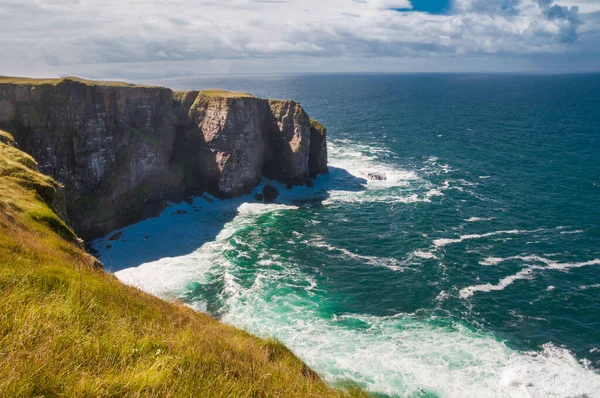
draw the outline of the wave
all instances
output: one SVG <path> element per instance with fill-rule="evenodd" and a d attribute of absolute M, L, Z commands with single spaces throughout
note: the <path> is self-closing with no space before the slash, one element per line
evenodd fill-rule
<path fill-rule="evenodd" d="M 218 315 L 223 321 L 261 336 L 279 339 L 331 383 L 345 378 L 354 380 L 371 392 L 405 396 L 423 393 L 448 397 L 483 396 L 489 397 L 522 396 L 560 397 L 586 394 L 591 397 L 600 387 L 600 376 L 588 370 L 566 350 L 547 343 L 540 352 L 521 352 L 513 350 L 490 335 L 479 333 L 459 323 L 422 318 L 413 314 L 401 314 L 386 317 L 348 313 L 323 317 L 323 307 L 329 305 L 330 293 L 322 286 L 318 273 L 311 274 L 290 258 L 270 248 L 256 249 L 253 238 L 239 232 L 254 227 L 261 216 L 294 210 L 294 206 L 249 203 L 235 206 L 236 216 L 224 224 L 214 239 L 185 255 L 164 258 L 115 273 L 120 280 L 166 299 L 177 298 L 184 300 L 193 308 Z M 410 259 L 435 259 L 437 254 L 423 250 L 414 250 L 405 261 L 363 255 L 330 245 L 321 237 L 306 239 L 306 233 L 292 233 L 295 240 L 359 261 L 400 271 L 406 268 Z M 165 240 L 164 245 L 175 245 L 197 233 L 188 225 L 197 225 L 197 212 L 178 216 L 171 210 L 163 216 L 178 224 L 178 234 L 168 233 L 159 236 L 161 221 L 149 221 L 139 230 Z M 130 251 L 133 245 L 153 246 L 152 240 L 144 241 L 135 238 L 139 232 L 131 227 L 125 230 L 126 241 L 114 242 L 113 256 Z M 204 206 L 206 221 L 219 216 L 210 209 L 220 209 L 222 204 L 198 202 Z M 217 292 L 218 299 L 208 297 L 211 290 Z"/>
<path fill-rule="evenodd" d="M 503 235 L 525 234 L 529 233 L 533 233 L 543 231 L 543 229 L 537 229 L 535 230 L 509 230 L 495 231 L 482 234 L 474 234 L 462 235 L 458 238 L 440 238 L 433 241 L 434 246 L 437 248 L 449 245 L 451 244 L 460 243 L 466 240 L 480 239 L 494 236 Z"/>
<path fill-rule="evenodd" d="M 487 258 L 484 262 L 485 265 L 496 265 L 502 262 L 517 259 L 527 262 L 537 262 L 545 265 L 531 265 L 525 268 L 513 275 L 508 276 L 502 279 L 496 285 L 489 283 L 471 286 L 461 289 L 458 295 L 463 299 L 469 298 L 476 292 L 482 292 L 501 291 L 518 280 L 531 278 L 534 271 L 543 270 L 556 270 L 565 272 L 570 269 L 583 267 L 593 265 L 600 265 L 600 259 L 596 259 L 583 262 L 567 263 L 563 263 L 546 258 L 534 255 L 527 256 L 515 256 L 504 258 Z"/>
<path fill-rule="evenodd" d="M 329 163 L 332 168 L 339 168 L 362 180 L 362 184 L 365 189 L 359 192 L 338 191 L 334 190 L 329 192 L 329 198 L 323 204 L 332 204 L 337 202 L 358 203 L 365 203 L 378 202 L 390 204 L 405 203 L 431 202 L 433 197 L 444 196 L 444 191 L 450 189 L 463 190 L 458 181 L 445 180 L 441 184 L 436 185 L 424 179 L 421 175 L 447 173 L 452 171 L 448 165 L 437 165 L 436 161 L 427 160 L 428 167 L 419 173 L 415 170 L 409 170 L 398 167 L 394 164 L 392 153 L 388 150 L 372 146 L 359 144 L 349 140 L 332 140 L 328 145 Z M 385 175 L 386 180 L 372 180 L 367 177 L 371 173 L 379 173 Z M 393 159 L 383 162 L 381 156 Z M 396 188 L 407 188 L 400 192 Z M 431 167 L 435 167 L 432 171 Z"/>
<path fill-rule="evenodd" d="M 423 259 L 438 259 L 438 257 L 433 253 L 428 251 L 416 250 L 411 253 L 411 256 Z"/>
<path fill-rule="evenodd" d="M 471 217 L 465 221 L 470 222 L 475 222 L 486 221 L 490 221 L 495 219 L 495 217 L 489 217 L 485 218 L 479 217 Z"/>
<path fill-rule="evenodd" d="M 312 239 L 304 241 L 304 243 L 310 246 L 318 248 L 323 248 L 329 251 L 338 252 L 349 258 L 355 259 L 374 266 L 383 267 L 395 271 L 403 271 L 407 268 L 405 263 L 394 258 L 388 257 L 384 258 L 384 257 L 371 256 L 361 255 L 350 251 L 344 248 L 337 247 L 329 244 L 321 237 L 317 237 Z"/>
<path fill-rule="evenodd" d="M 579 286 L 580 291 L 581 290 L 584 290 L 600 288 L 600 284 L 595 284 L 591 285 L 585 285 Z"/>
<path fill-rule="evenodd" d="M 301 297 L 292 298 L 293 304 L 283 302 L 276 305 L 268 302 L 260 290 L 252 290 L 236 296 L 229 304 L 229 311 L 222 320 L 262 336 L 275 337 L 285 344 L 331 383 L 341 379 L 350 379 L 363 385 L 370 392 L 401 396 L 410 396 L 424 391 L 428 394 L 449 397 L 491 397 L 520 396 L 561 397 L 582 394 L 593 396 L 600 386 L 600 376 L 579 363 L 568 350 L 547 343 L 540 352 L 520 352 L 512 350 L 491 336 L 475 332 L 457 323 L 449 325 L 436 325 L 435 321 L 424 321 L 412 314 L 400 314 L 388 317 L 356 314 L 343 314 L 329 318 L 320 317 L 315 304 L 303 302 Z"/>

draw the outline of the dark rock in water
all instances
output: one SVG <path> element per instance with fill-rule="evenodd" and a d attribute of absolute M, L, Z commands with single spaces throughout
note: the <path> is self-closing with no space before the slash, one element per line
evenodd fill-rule
<path fill-rule="evenodd" d="M 189 205 L 192 205 L 193 203 L 193 199 L 194 201 L 193 197 L 187 197 L 183 200 Z"/>
<path fill-rule="evenodd" d="M 207 196 L 203 196 L 203 197 L 207 202 L 212 203 L 214 202 L 214 200 Z"/>
<path fill-rule="evenodd" d="M 119 231 L 121 232 L 116 233 L 110 237 L 109 236 L 109 240 L 114 241 L 118 241 L 123 237 L 124 233 L 125 232 Z"/>
<path fill-rule="evenodd" d="M 144 238 L 142 239 L 147 240 L 151 238 L 151 236 L 150 236 L 144 236 Z"/>
<path fill-rule="evenodd" d="M 106 246 L 106 249 L 112 249 L 113 246 L 109 244 Z"/>
<path fill-rule="evenodd" d="M 371 172 L 367 174 L 367 178 L 371 180 L 378 180 L 380 181 L 387 180 L 387 178 L 385 174 L 384 173 L 376 172 Z"/>
<path fill-rule="evenodd" d="M 189 213 L 185 210 L 177 210 L 176 212 L 172 212 L 171 215 L 184 215 Z"/>
<path fill-rule="evenodd" d="M 263 202 L 264 200 L 264 195 L 262 194 L 256 194 L 254 198 L 256 198 L 254 199 L 260 202 Z"/>
<path fill-rule="evenodd" d="M 308 180 L 307 180 L 305 184 L 308 188 L 312 188 L 314 185 L 314 184 L 310 179 Z"/>
<path fill-rule="evenodd" d="M 263 195 L 265 204 L 266 203 L 272 203 L 276 200 L 279 195 L 279 192 L 276 187 L 275 187 L 271 185 L 266 185 L 263 189 Z"/>

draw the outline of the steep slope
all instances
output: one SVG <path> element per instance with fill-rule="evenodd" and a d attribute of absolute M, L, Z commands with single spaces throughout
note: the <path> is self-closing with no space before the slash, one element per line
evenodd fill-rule
<path fill-rule="evenodd" d="M 80 242 L 72 231 L 51 208 L 61 209 L 65 204 L 59 200 L 62 185 L 38 172 L 34 159 L 17 149 L 11 136 L 0 131 L 0 396 L 196 396 L 275 396 L 282 397 L 359 396 L 364 394 L 355 389 L 350 392 L 330 389 L 305 365 L 280 343 L 260 339 L 179 305 L 165 302 L 122 284 L 101 269 L 101 265 L 82 250 Z"/>

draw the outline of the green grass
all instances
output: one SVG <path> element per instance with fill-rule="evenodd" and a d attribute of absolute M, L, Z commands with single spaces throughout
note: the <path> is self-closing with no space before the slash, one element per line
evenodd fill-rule
<path fill-rule="evenodd" d="M 66 82 L 76 82 L 92 86 L 117 87 L 127 87 L 150 88 L 157 88 L 153 86 L 137 85 L 124 82 L 106 81 L 99 81 L 89 80 L 78 77 L 71 76 L 59 78 L 36 78 L 20 77 L 0 76 L 0 84 L 32 85 L 50 85 L 54 86 Z"/>
<path fill-rule="evenodd" d="M 316 120 L 312 118 L 309 118 L 310 122 L 311 128 L 315 130 L 317 132 L 322 136 L 324 137 L 327 135 L 327 131 L 326 127 Z"/>
<path fill-rule="evenodd" d="M 330 388 L 311 370 L 280 343 L 255 337 L 176 303 L 169 303 L 122 284 L 115 278 L 97 267 L 94 258 L 84 252 L 70 230 L 48 206 L 31 181 L 55 187 L 59 185 L 37 172 L 32 158 L 0 142 L 0 397 L 60 396 L 77 397 L 295 397 L 366 396 L 355 387 L 342 390 Z"/>
<path fill-rule="evenodd" d="M 248 93 L 238 92 L 234 92 L 218 89 L 211 89 L 209 90 L 203 90 L 199 92 L 200 95 L 209 96 L 207 97 L 228 98 L 236 99 L 243 98 L 255 98 L 254 96 Z"/>

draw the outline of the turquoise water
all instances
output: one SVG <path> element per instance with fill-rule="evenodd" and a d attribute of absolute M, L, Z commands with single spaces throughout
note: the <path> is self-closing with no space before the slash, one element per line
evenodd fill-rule
<path fill-rule="evenodd" d="M 253 203 L 252 195 L 235 200 L 210 202 L 203 198 L 170 207 L 159 217 L 125 228 L 122 242 L 95 241 L 103 261 L 122 280 L 165 298 L 176 298 L 257 335 L 279 338 L 330 382 L 351 378 L 372 392 L 391 396 L 488 397 L 600 397 L 600 138 L 600 75 L 556 76 L 416 75 L 326 75 L 322 76 L 264 76 L 210 77 L 157 82 L 178 89 L 220 87 L 272 98 L 292 98 L 301 102 L 309 114 L 328 126 L 331 175 L 319 177 L 315 188 L 280 189 L 282 196 L 276 205 Z M 387 181 L 366 181 L 367 172 L 385 172 Z"/>

